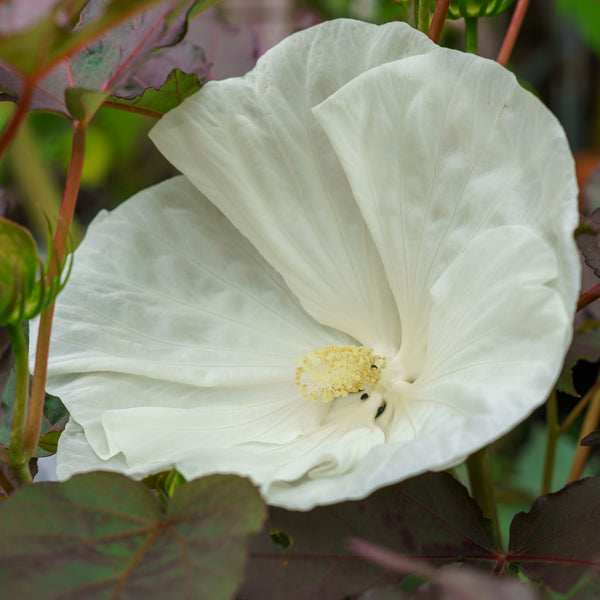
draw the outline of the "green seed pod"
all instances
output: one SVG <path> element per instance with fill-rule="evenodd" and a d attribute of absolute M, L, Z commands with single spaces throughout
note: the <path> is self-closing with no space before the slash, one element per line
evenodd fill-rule
<path fill-rule="evenodd" d="M 450 6 L 447 14 L 449 19 L 457 19 L 462 17 L 467 18 L 476 18 L 494 16 L 499 15 L 512 5 L 513 0 L 451 0 Z"/>
<path fill-rule="evenodd" d="M 66 280 L 61 277 L 62 264 L 53 280 L 49 280 L 48 269 L 49 265 L 54 259 L 52 250 L 44 267 L 38 255 L 36 244 L 31 235 L 25 228 L 0 216 L 0 325 L 20 325 L 23 321 L 33 318 L 48 307 L 62 288 Z"/>

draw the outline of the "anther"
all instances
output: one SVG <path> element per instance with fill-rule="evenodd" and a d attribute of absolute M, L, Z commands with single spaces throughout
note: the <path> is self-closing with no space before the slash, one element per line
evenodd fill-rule
<path fill-rule="evenodd" d="M 298 360 L 296 372 L 296 384 L 304 397 L 328 402 L 335 398 L 344 397 L 351 393 L 362 392 L 367 385 L 375 386 L 380 380 L 382 371 L 386 365 L 385 357 L 373 353 L 372 349 L 361 346 L 340 346 L 332 345 L 318 350 L 313 350 Z M 369 398 L 367 394 L 363 399 Z"/>

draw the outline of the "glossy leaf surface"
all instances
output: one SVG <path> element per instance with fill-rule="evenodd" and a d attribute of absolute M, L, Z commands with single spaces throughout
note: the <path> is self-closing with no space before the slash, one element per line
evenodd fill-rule
<path fill-rule="evenodd" d="M 252 540 L 251 557 L 246 574 L 247 579 L 240 595 L 241 600 L 285 600 L 293 589 L 295 600 L 327 600 L 357 594 L 367 589 L 397 582 L 400 578 L 397 574 L 383 571 L 348 548 L 347 540 L 352 537 L 360 537 L 388 548 L 398 553 L 415 558 L 427 558 L 430 563 L 441 565 L 456 562 L 459 558 L 491 570 L 496 562 L 498 552 L 489 521 L 483 518 L 479 505 L 469 497 L 465 488 L 447 473 L 429 473 L 380 490 L 364 500 L 316 508 L 309 512 L 295 512 L 271 508 L 267 529 Z M 282 531 L 292 540 L 286 549 L 280 542 Z"/>
<path fill-rule="evenodd" d="M 519 513 L 512 521 L 508 560 L 519 562 L 523 571 L 528 577 L 539 578 L 544 583 L 558 592 L 566 592 L 576 584 L 586 571 L 591 570 L 597 572 L 600 566 L 600 478 L 596 477 L 581 480 L 567 486 L 560 491 L 537 499 L 528 513 Z"/>
<path fill-rule="evenodd" d="M 146 486 L 115 473 L 95 472 L 76 476 L 64 483 L 43 483 L 25 488 L 6 501 L 0 512 L 0 578 L 3 594 L 11 598 L 79 599 L 140 598 L 147 600 L 206 598 L 224 600 L 233 597 L 243 570 L 248 535 L 261 527 L 264 516 L 264 506 L 255 488 L 246 480 L 233 476 L 212 476 L 179 486 L 165 511 Z"/>

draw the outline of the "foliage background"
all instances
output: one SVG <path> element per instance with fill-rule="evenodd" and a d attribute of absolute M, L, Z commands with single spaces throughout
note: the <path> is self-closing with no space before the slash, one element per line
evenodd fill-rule
<path fill-rule="evenodd" d="M 538 95 L 563 124 L 575 155 L 581 192 L 580 209 L 585 215 L 600 205 L 600 3 L 595 0 L 532 0 L 527 16 L 509 66 L 526 86 Z M 200 42 L 205 53 L 206 77 L 213 78 L 242 74 L 250 68 L 258 55 L 296 29 L 305 27 L 325 18 L 350 17 L 382 22 L 402 15 L 402 4 L 388 0 L 224 0 L 210 12 L 212 34 Z M 113 208 L 136 192 L 176 173 L 173 169 L 146 137 L 156 119 L 103 106 L 91 122 L 76 217 L 75 241 L 80 238 L 87 224 L 101 208 Z M 0 167 L 0 214 L 30 227 L 43 245 L 47 218 L 55 222 L 69 161 L 72 134 L 72 123 L 57 114 L 32 112 Z M 501 538 L 508 540 L 510 523 L 516 511 L 527 510 L 539 494 L 546 441 L 545 408 L 541 408 L 527 421 L 493 446 L 493 470 L 500 502 Z M 586 357 L 575 368 L 571 393 L 558 393 L 559 420 L 564 419 L 579 401 L 573 393 L 583 394 L 597 381 L 600 340 L 570 358 Z M 558 490 L 565 485 L 578 444 L 583 417 L 579 417 L 566 434 L 559 438 L 552 490 Z M 480 21 L 480 55 L 496 58 L 510 19 L 509 13 Z M 441 45 L 463 49 L 463 24 L 460 20 L 447 26 Z M 594 448 L 586 473 L 592 475 L 600 474 L 600 455 Z M 0 102 L 0 127 L 8 120 L 13 105 Z M 600 311 L 592 305 L 580 319 L 600 321 Z M 584 290 L 597 282 L 589 271 L 584 282 Z M 466 482 L 466 473 L 457 468 L 457 476 Z M 234 38 L 242 42 L 234 47 L 228 41 Z M 279 515 L 284 522 L 291 517 Z"/>

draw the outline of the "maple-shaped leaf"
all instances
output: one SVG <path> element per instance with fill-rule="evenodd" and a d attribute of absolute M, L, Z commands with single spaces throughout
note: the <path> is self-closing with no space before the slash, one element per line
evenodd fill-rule
<path fill-rule="evenodd" d="M 221 79 L 243 75 L 253 67 L 258 57 L 258 40 L 252 28 L 244 25 L 233 26 L 223 19 L 217 8 L 211 8 L 189 19 L 186 34 L 179 43 L 161 48 L 153 53 L 134 73 L 126 88 L 117 90 L 114 94 L 120 97 L 138 96 L 147 88 L 159 89 L 173 70 L 177 69 L 189 75 L 196 75 L 201 82 L 211 79 Z"/>
<path fill-rule="evenodd" d="M 46 600 L 98 600 L 102 599 L 187 600 L 194 599 L 231 600 L 243 573 L 248 535 L 261 528 L 265 509 L 258 492 L 249 481 L 233 475 L 214 475 L 177 486 L 165 507 L 144 484 L 115 473 L 93 472 L 76 475 L 66 482 L 37 484 L 26 487 L 2 503 L 0 514 L 0 577 L 3 598 L 19 600 L 42 598 Z"/>
<path fill-rule="evenodd" d="M 193 0 L 171 0 L 158 3 L 152 0 L 130 0 L 115 6 L 115 0 L 89 0 L 81 10 L 73 26 L 68 23 L 63 24 L 63 28 L 51 32 L 55 37 L 47 40 L 48 46 L 58 45 L 59 50 L 48 51 L 49 56 L 41 58 L 39 67 L 20 62 L 20 54 L 13 56 L 10 51 L 10 40 L 19 39 L 29 31 L 33 41 L 38 33 L 35 25 L 24 32 L 0 37 L 0 89 L 4 94 L 4 99 L 19 100 L 24 92 L 26 83 L 34 85 L 28 108 L 55 111 L 79 120 L 90 116 L 115 89 L 128 85 L 132 76 L 148 58 L 155 49 L 177 43 L 185 33 L 187 12 L 194 4 Z M 76 53 L 69 54 L 70 44 L 61 44 L 54 39 L 64 37 L 77 39 L 88 32 L 91 36 Z M 0 7 L 17 5 L 22 0 L 6 0 Z M 66 4 L 63 0 L 53 6 L 54 13 Z M 138 12 L 131 17 L 126 9 L 137 8 Z M 112 22 L 119 24 L 109 28 Z"/>
<path fill-rule="evenodd" d="M 528 513 L 518 513 L 511 524 L 509 550 L 507 560 L 519 563 L 525 575 L 538 579 L 556 591 L 563 593 L 569 590 L 590 570 L 598 575 L 600 567 L 600 477 L 582 479 L 569 485 L 558 492 L 543 496 L 537 499 Z"/>
<path fill-rule="evenodd" d="M 469 496 L 467 490 L 447 473 L 427 473 L 381 490 L 363 500 L 343 502 L 337 505 L 318 507 L 308 512 L 296 512 L 274 508 L 270 510 L 267 528 L 252 540 L 249 563 L 246 570 L 246 580 L 239 595 L 240 600 L 286 600 L 291 597 L 297 600 L 332 600 L 357 595 L 368 589 L 396 583 L 401 577 L 397 574 L 384 571 L 348 547 L 347 539 L 360 537 L 412 558 L 427 559 L 431 564 L 441 565 L 462 561 L 491 571 L 502 555 L 493 536 L 491 522 L 483 517 L 480 506 Z"/>

